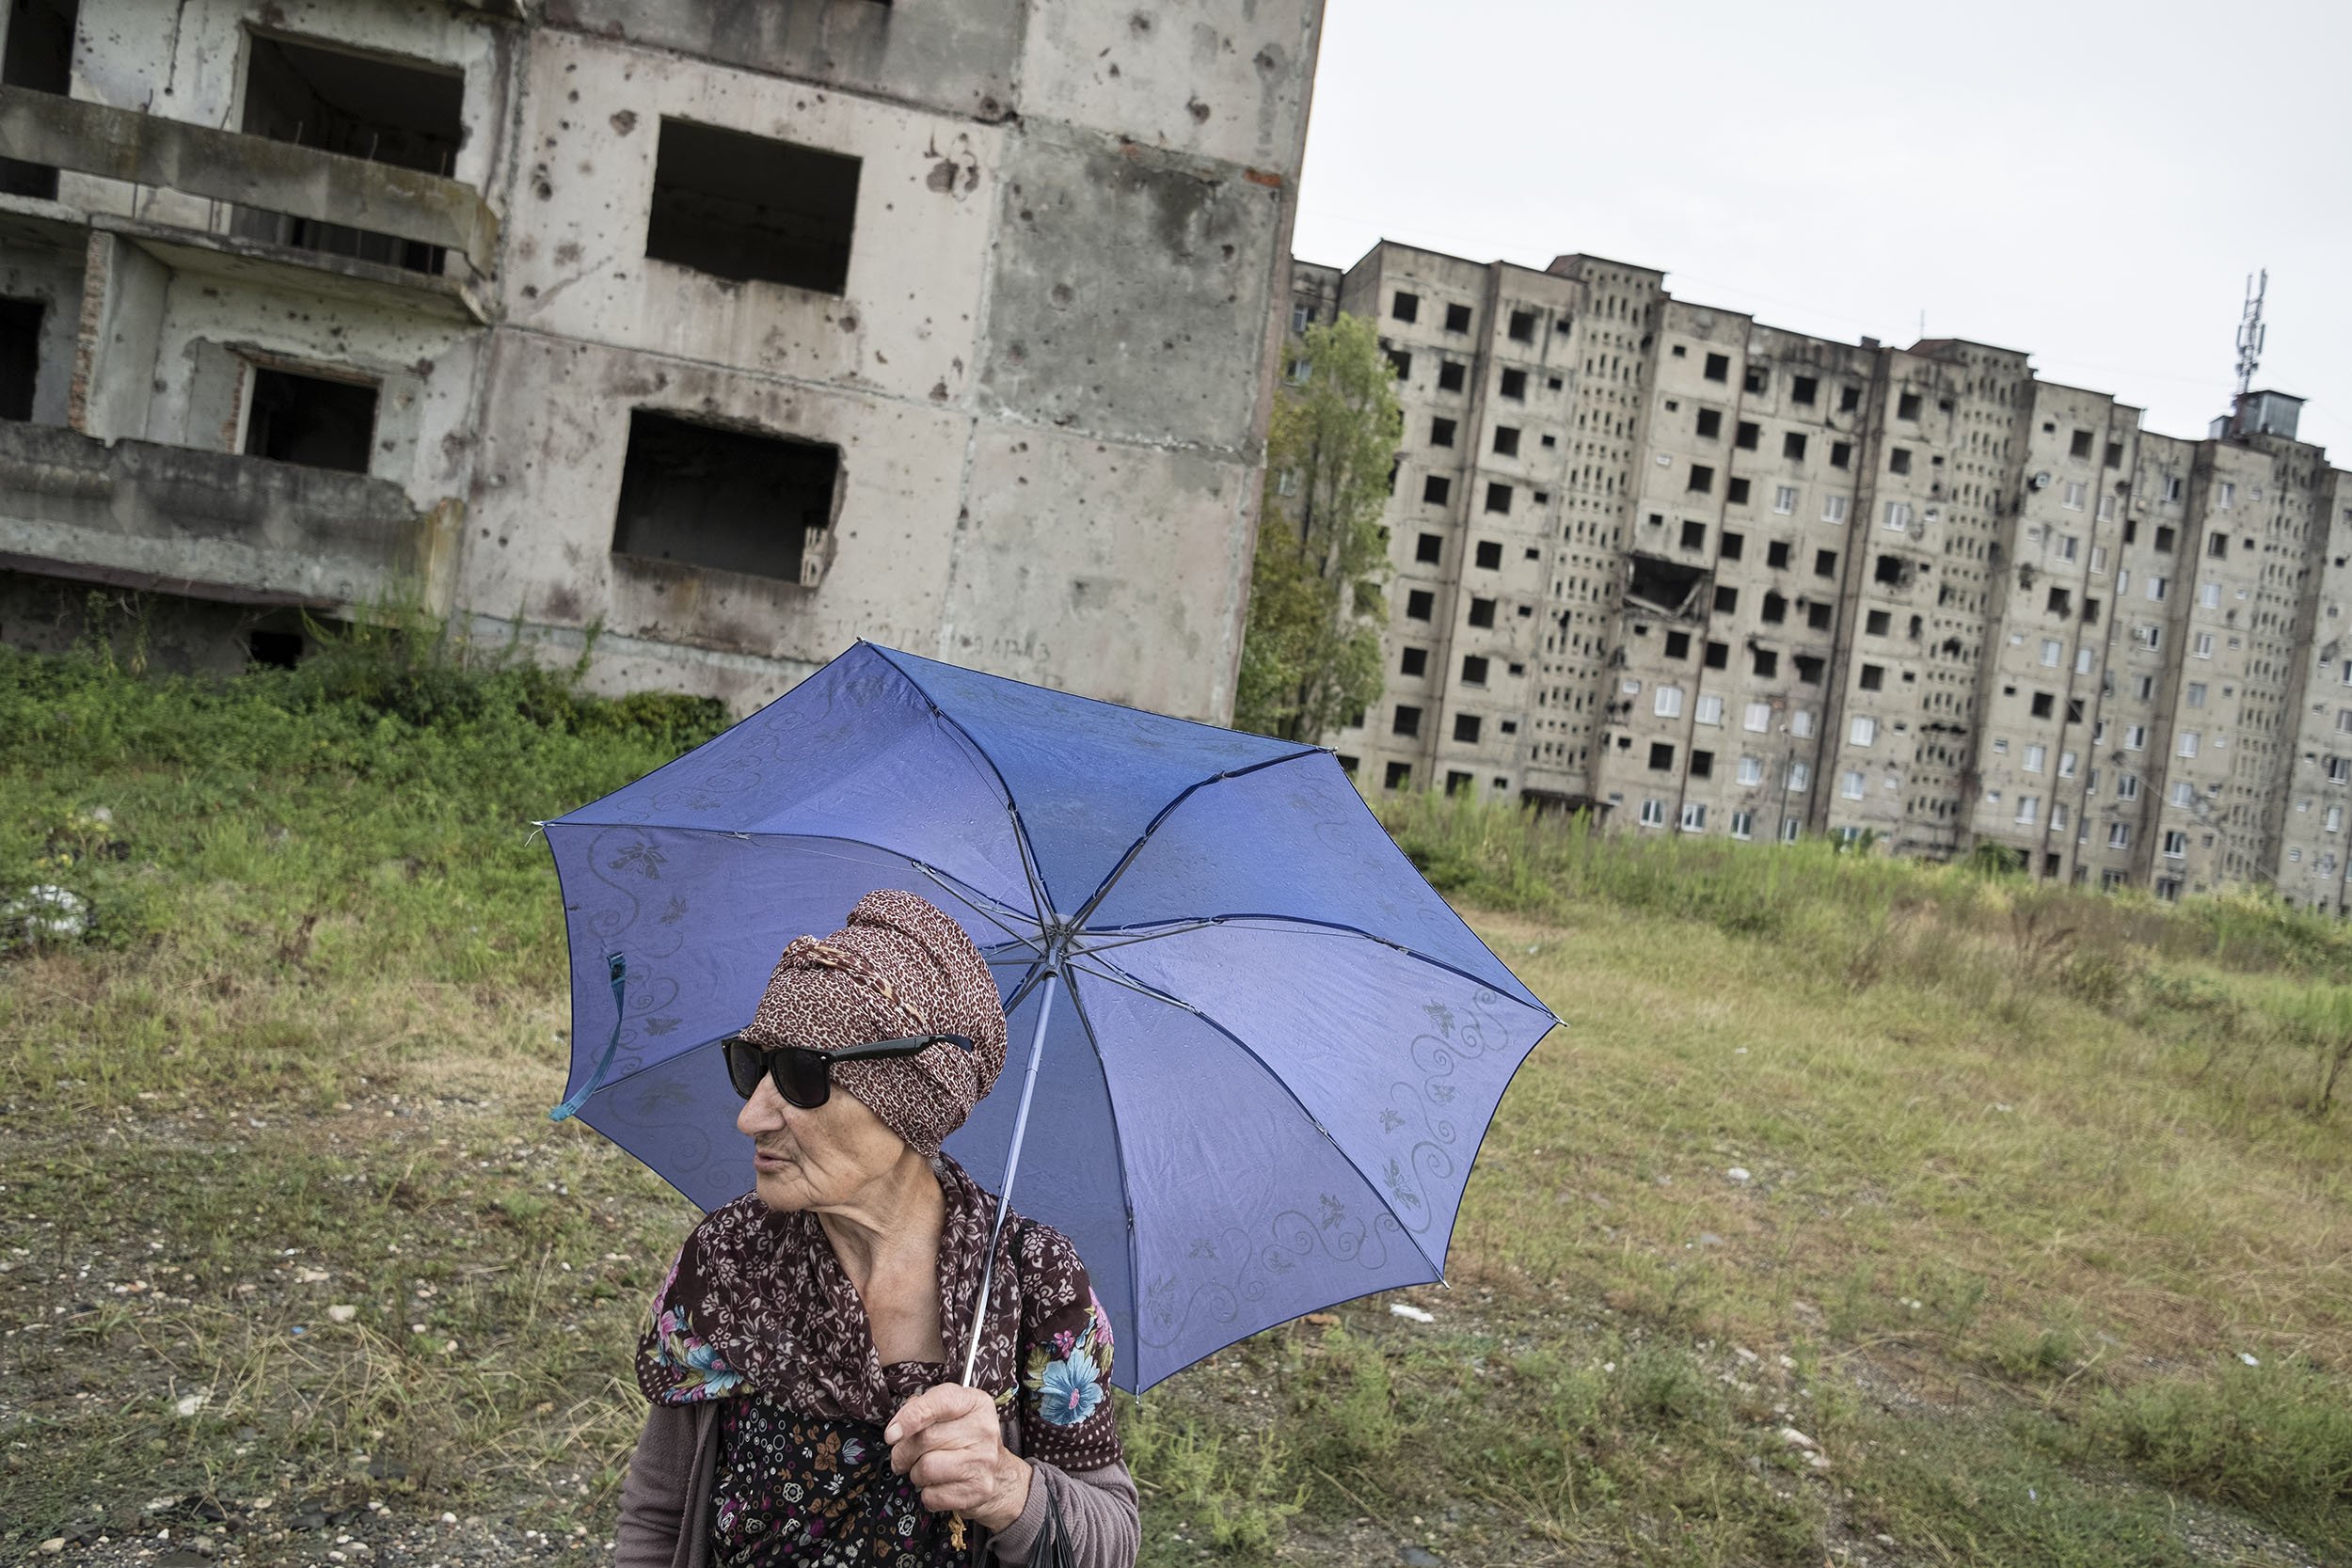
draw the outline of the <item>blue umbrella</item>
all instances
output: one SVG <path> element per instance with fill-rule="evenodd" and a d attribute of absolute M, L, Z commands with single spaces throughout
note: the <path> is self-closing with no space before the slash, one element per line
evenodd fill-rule
<path fill-rule="evenodd" d="M 1015 1040 L 1030 1042 L 1018 1097 L 992 1093 L 946 1148 L 1009 1206 L 1022 1148 L 1036 1150 L 1018 1208 L 1071 1236 L 1113 1322 L 1119 1383 L 1135 1392 L 1263 1327 L 1367 1292 L 1438 1279 L 1472 1157 L 1509 1079 L 1555 1020 L 1426 883 L 1388 837 L 1329 752 L 1095 702 L 861 642 L 754 716 L 656 772 L 545 826 L 565 898 L 575 1021 L 568 1096 L 552 1117 L 578 1115 L 707 1210 L 751 1189 L 749 1153 L 716 1042 L 750 1020 L 780 949 L 795 935 L 834 929 L 859 896 L 880 886 L 912 890 L 956 916 L 992 961 Z"/>

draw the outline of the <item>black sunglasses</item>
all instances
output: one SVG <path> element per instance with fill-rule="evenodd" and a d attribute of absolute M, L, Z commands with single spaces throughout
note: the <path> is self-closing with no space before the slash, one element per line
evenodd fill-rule
<path fill-rule="evenodd" d="M 953 1034 L 939 1033 L 879 1040 L 827 1052 L 798 1046 L 764 1047 L 735 1035 L 721 1041 L 731 1085 L 746 1101 L 756 1092 L 763 1079 L 772 1079 L 779 1094 L 794 1106 L 812 1110 L 822 1106 L 831 1095 L 830 1067 L 834 1063 L 915 1055 L 934 1044 L 948 1043 L 971 1053 L 976 1047 L 969 1037 Z"/>

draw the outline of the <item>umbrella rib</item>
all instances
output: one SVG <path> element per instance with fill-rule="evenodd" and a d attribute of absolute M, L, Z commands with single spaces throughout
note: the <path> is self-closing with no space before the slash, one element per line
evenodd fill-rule
<path fill-rule="evenodd" d="M 1126 1223 L 1129 1273 L 1127 1284 L 1131 1330 L 1139 1320 L 1141 1281 L 1135 1211 L 1119 1126 L 1117 1098 L 1111 1087 L 1108 1067 L 1104 1061 L 1099 1038 L 1078 987 L 1065 979 L 1065 987 L 1103 1074 L 1106 1106 L 1109 1111 L 1114 1149 L 1113 1164 L 1119 1175 Z M 1140 1390 L 1143 1381 L 1140 1357 L 1142 1346 L 1137 1337 L 1136 1379 Z"/>
<path fill-rule="evenodd" d="M 1021 912 L 908 853 L 875 842 L 839 834 L 797 832 L 786 831 L 723 829 L 693 824 L 650 823 L 578 823 L 559 819 L 543 826 L 571 829 L 585 833 L 617 831 L 659 832 L 743 839 L 785 839 L 804 845 L 841 844 L 867 849 L 904 863 L 940 884 L 980 913 L 983 902 L 1004 910 L 1014 919 L 1025 918 Z M 1019 941 L 1021 934 L 998 921 L 999 927 Z"/>
<path fill-rule="evenodd" d="M 1041 927 L 1046 924 L 1051 903 L 1034 862 L 1034 852 L 1018 803 L 1000 767 L 966 726 L 946 710 L 914 675 L 890 657 L 890 651 L 875 645 L 878 655 L 924 700 L 934 716 L 956 732 L 985 764 L 995 780 L 1012 821 L 1017 847 L 1022 850 L 1024 869 L 1029 879 L 1037 922 Z"/>
<path fill-rule="evenodd" d="M 1144 991 L 1146 995 L 1191 1015 L 1224 1037 L 1252 1060 L 1283 1090 L 1344 1164 L 1358 1175 L 1413 1245 L 1415 1250 L 1444 1282 L 1443 1264 L 1432 1259 L 1372 1178 L 1338 1142 L 1292 1086 L 1278 1071 L 1240 1037 L 1200 1007 L 1156 991 Z"/>
<path fill-rule="evenodd" d="M 924 862 L 907 856 L 909 863 L 975 912 L 993 925 L 1014 941 L 1027 941 L 1022 934 L 954 886 L 946 877 Z"/>
<path fill-rule="evenodd" d="M 1213 784 L 1307 757 L 1327 753 L 1324 747 L 1311 747 L 1197 780 L 1181 790 L 1159 810 L 1072 920 L 1072 925 L 1083 927 L 1165 821 L 1193 795 Z"/>
<path fill-rule="evenodd" d="M 1188 919 L 1137 939 L 1145 941 L 1184 934 L 1198 929 L 1242 921 L 1265 921 L 1300 928 L 1299 933 L 1350 936 L 1389 948 L 1407 958 L 1502 994 L 1525 1006 L 1530 1005 L 1558 1021 L 1544 1006 L 1513 996 L 1502 987 L 1458 965 L 1378 935 L 1343 923 L 1268 911 L 1238 911 L 1195 920 Z M 1089 943 L 1082 950 L 1100 953 L 1134 942 L 1104 944 Z M 1108 931 L 1126 931 L 1136 927 L 1102 927 Z"/>

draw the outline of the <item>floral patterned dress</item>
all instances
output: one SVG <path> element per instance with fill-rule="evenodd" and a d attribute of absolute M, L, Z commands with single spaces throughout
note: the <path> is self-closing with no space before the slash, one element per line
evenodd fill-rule
<path fill-rule="evenodd" d="M 766 1386 L 741 1369 L 753 1346 L 707 1335 L 689 1292 L 677 1292 L 675 1267 L 653 1310 L 639 1370 L 650 1395 L 673 1402 L 720 1402 L 718 1455 L 711 1495 L 712 1560 L 718 1568 L 932 1568 L 970 1561 L 982 1531 L 923 1507 L 918 1487 L 893 1469 L 882 1422 L 862 1418 L 877 1410 L 890 1412 L 930 1386 L 957 1380 L 960 1369 L 934 1362 L 898 1362 L 881 1368 L 881 1398 L 862 1414 L 829 1413 L 833 1402 L 778 1374 Z M 1122 1458 L 1108 1387 L 1114 1350 L 1111 1325 L 1073 1248 L 1057 1231 L 1016 1217 L 1009 1242 L 1020 1303 L 1017 1361 L 1009 1359 L 998 1407 L 1017 1416 L 1024 1457 L 1068 1470 L 1101 1468 Z M 834 1287 L 826 1315 L 873 1354 L 862 1307 Z"/>

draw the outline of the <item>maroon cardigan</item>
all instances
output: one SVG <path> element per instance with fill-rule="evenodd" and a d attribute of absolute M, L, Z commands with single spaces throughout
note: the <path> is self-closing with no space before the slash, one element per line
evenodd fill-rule
<path fill-rule="evenodd" d="M 717 1465 L 718 1402 L 704 1402 L 686 1405 L 652 1404 L 624 1485 L 616 1543 L 615 1568 L 711 1568 L 712 1488 Z M 1025 1568 L 1046 1519 L 1046 1489 L 1057 1502 L 1071 1562 L 1078 1568 L 1134 1568 L 1140 1538 L 1137 1491 L 1124 1463 L 1075 1473 L 1032 1460 L 1033 1479 L 1022 1515 L 989 1543 L 997 1562 Z M 1020 1453 L 1018 1416 L 1008 1415 L 1003 1422 L 1005 1447 Z"/>

